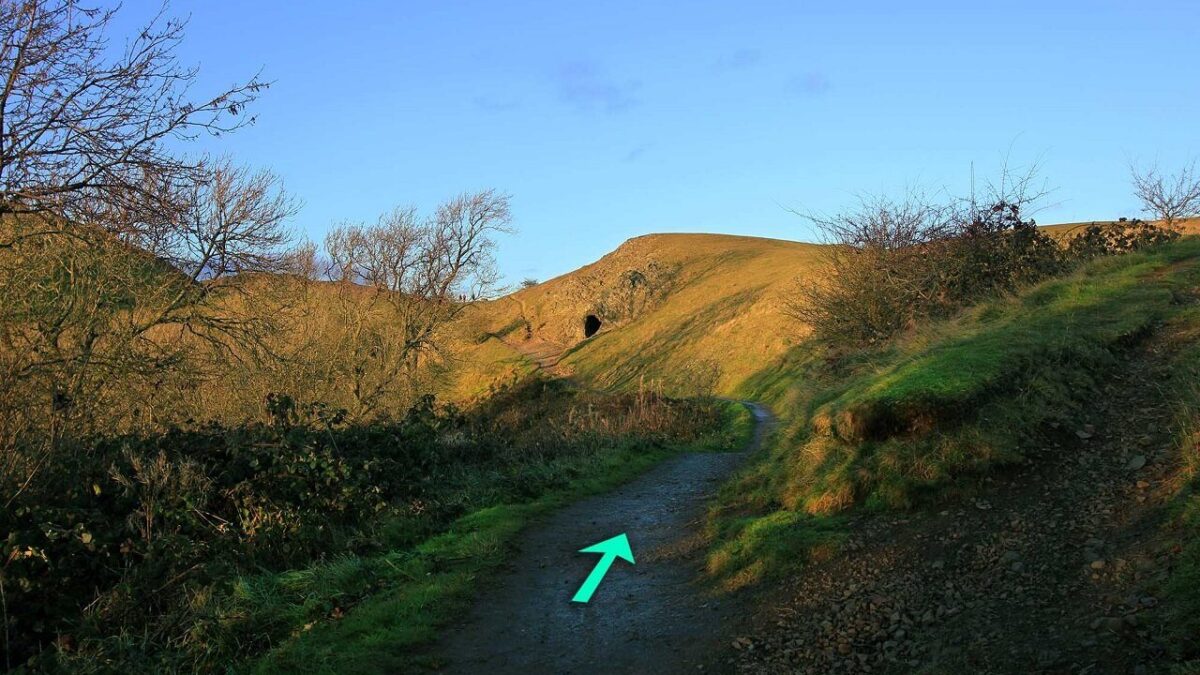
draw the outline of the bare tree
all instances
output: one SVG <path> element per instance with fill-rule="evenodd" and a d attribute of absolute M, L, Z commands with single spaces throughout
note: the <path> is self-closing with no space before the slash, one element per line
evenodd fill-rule
<path fill-rule="evenodd" d="M 1155 166 L 1143 169 L 1130 165 L 1131 178 L 1135 196 L 1141 201 L 1143 209 L 1165 225 L 1169 229 L 1174 229 L 1181 220 L 1200 215 L 1200 173 L 1196 173 L 1196 165 L 1194 161 L 1173 174 L 1164 174 Z"/>
<path fill-rule="evenodd" d="M 271 317 L 250 306 L 240 313 L 225 299 L 239 292 L 260 273 L 292 272 L 298 254 L 291 246 L 294 237 L 285 224 L 299 211 L 298 203 L 286 193 L 278 177 L 266 170 L 252 171 L 224 159 L 202 165 L 204 178 L 188 186 L 175 200 L 180 206 L 173 220 L 149 230 L 160 234 L 143 249 L 170 264 L 171 268 L 182 272 L 186 279 L 170 288 L 169 296 L 162 299 L 135 325 L 134 336 L 140 336 L 158 325 L 173 324 L 231 353 L 261 345 L 260 336 Z"/>
<path fill-rule="evenodd" d="M 189 185 L 178 201 L 183 207 L 173 221 L 160 228 L 161 236 L 145 242 L 144 249 L 164 259 L 196 281 L 215 279 L 246 272 L 281 271 L 286 266 L 291 236 L 284 223 L 297 213 L 298 205 L 283 189 L 278 177 L 266 170 L 252 171 L 227 159 L 221 159 L 204 166 L 204 179 Z"/>
<path fill-rule="evenodd" d="M 359 415 L 373 411 L 381 397 L 405 377 L 412 377 L 422 357 L 440 351 L 439 330 L 457 317 L 464 309 L 493 290 L 497 281 L 493 255 L 495 234 L 509 231 L 510 215 L 508 196 L 490 189 L 458 196 L 441 204 L 432 216 L 422 218 L 414 208 L 398 208 L 380 217 L 375 225 L 342 224 L 328 234 L 325 247 L 330 260 L 330 277 L 345 284 L 344 305 L 352 345 L 347 351 L 372 364 L 359 363 L 348 366 Z M 369 317 L 385 310 L 388 324 L 381 326 Z"/>
<path fill-rule="evenodd" d="M 193 97 L 190 92 L 198 71 L 180 66 L 174 53 L 183 36 L 184 22 L 158 14 L 118 51 L 113 49 L 106 34 L 117 10 L 84 8 L 74 0 L 5 0 L 0 3 L 0 161 L 0 214 L 40 214 L 47 229 L 57 229 L 90 222 L 109 228 L 122 228 L 153 219 L 143 217 L 120 223 L 96 219 L 97 213 L 155 211 L 171 207 L 162 200 L 179 192 L 162 186 L 187 186 L 204 168 L 173 151 L 172 144 L 201 134 L 231 131 L 254 120 L 241 113 L 266 85 L 256 77 L 211 96 Z M 41 230 L 25 233 L 35 237 Z"/>
<path fill-rule="evenodd" d="M 281 307 L 268 306 L 270 294 L 256 293 L 254 302 L 238 301 L 243 286 L 255 282 L 254 272 L 279 270 L 289 259 L 285 251 L 290 237 L 283 224 L 296 208 L 270 173 L 253 173 L 222 160 L 207 168 L 207 175 L 177 198 L 181 207 L 155 250 L 146 251 L 99 227 L 22 236 L 43 224 L 26 217 L 6 217 L 0 228 L 13 244 L 0 253 L 0 422 L 49 438 L 44 448 L 25 470 L 28 483 L 64 438 L 91 430 L 96 422 L 111 430 L 121 419 L 114 409 L 130 410 L 129 393 L 205 369 L 200 347 L 209 347 L 221 362 L 262 354 Z"/>
<path fill-rule="evenodd" d="M 179 65 L 175 52 L 183 37 L 184 23 L 159 13 L 122 45 L 111 44 L 108 34 L 117 10 L 84 7 L 73 0 L 0 0 L 0 278 L 3 282 L 0 306 L 0 377 L 5 391 L 21 391 L 16 404 L 37 410 L 43 402 L 59 422 L 81 415 L 82 400 L 100 408 L 99 391 L 116 377 L 158 371 L 178 359 L 184 340 L 199 335 L 216 343 L 250 329 L 256 318 L 213 310 L 237 284 L 224 281 L 245 272 L 271 269 L 283 258 L 287 235 L 281 223 L 296 210 L 269 173 L 252 174 L 225 161 L 181 155 L 180 141 L 232 131 L 254 120 L 243 111 L 266 85 L 256 78 L 208 96 L 192 96 L 197 70 Z"/>

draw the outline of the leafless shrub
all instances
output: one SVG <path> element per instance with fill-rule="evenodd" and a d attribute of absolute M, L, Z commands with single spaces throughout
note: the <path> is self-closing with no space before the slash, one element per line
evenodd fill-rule
<path fill-rule="evenodd" d="M 1024 215 L 1028 206 L 1046 193 L 1034 185 L 1034 172 L 1016 176 L 1006 172 L 998 184 L 990 185 L 982 202 L 974 198 L 940 204 L 915 191 L 898 200 L 881 197 L 863 198 L 857 210 L 831 217 L 807 216 L 823 235 L 828 273 L 819 279 L 800 282 L 786 304 L 789 313 L 809 325 L 818 337 L 836 342 L 869 343 L 885 339 L 927 317 L 943 316 L 988 295 L 1006 292 L 1061 270 L 1063 262 L 1060 247 Z"/>
<path fill-rule="evenodd" d="M 947 237 L 951 227 L 947 208 L 934 204 L 922 194 L 913 192 L 900 200 L 877 197 L 863 197 L 856 210 L 831 217 L 808 215 L 823 236 L 828 273 L 818 280 L 800 283 L 787 305 L 789 313 L 811 326 L 817 334 L 832 337 L 838 336 L 869 342 L 883 338 L 905 327 L 912 318 L 915 307 L 930 304 L 936 297 L 935 283 L 939 273 L 928 250 Z"/>
<path fill-rule="evenodd" d="M 1061 271 L 1063 266 L 1062 251 L 1053 238 L 1039 230 L 1030 215 L 1049 192 L 1037 175 L 1037 164 L 1020 173 L 1010 171 L 1006 164 L 997 182 L 988 182 L 981 200 L 975 196 L 967 200 L 960 200 L 952 218 L 953 226 L 945 242 L 946 246 L 942 260 L 945 306 L 941 309 L 951 311 L 993 294 L 1011 292 L 1023 285 L 1034 282 Z"/>

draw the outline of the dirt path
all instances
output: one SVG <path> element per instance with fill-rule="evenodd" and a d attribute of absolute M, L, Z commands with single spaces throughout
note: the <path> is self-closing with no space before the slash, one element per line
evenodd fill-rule
<path fill-rule="evenodd" d="M 723 630 L 739 608 L 712 600 L 695 580 L 704 562 L 700 532 L 706 499 L 762 439 L 774 418 L 761 406 L 748 404 L 757 419 L 755 435 L 746 452 L 686 454 L 667 461 L 615 491 L 572 504 L 529 528 L 519 541 L 519 552 L 505 572 L 480 594 L 470 614 L 462 624 L 451 629 L 432 650 L 433 659 L 452 673 L 659 673 L 696 672 L 698 664 L 711 661 L 729 641 Z M 637 565 L 616 561 L 589 604 L 572 603 L 570 599 L 595 564 L 599 556 L 578 553 L 579 549 L 624 532 L 628 536 Z"/>
<path fill-rule="evenodd" d="M 558 368 L 559 363 L 566 354 L 566 348 L 537 338 L 532 338 L 527 340 L 521 340 L 506 342 L 512 347 L 522 354 L 550 377 L 566 377 Z"/>
<path fill-rule="evenodd" d="M 840 554 L 801 573 L 741 629 L 740 651 L 729 650 L 723 664 L 747 673 L 838 672 L 1140 673 L 1153 671 L 1167 648 L 1155 627 L 1156 592 L 1173 554 L 1157 540 L 1175 459 L 1169 438 L 1170 410 L 1156 390 L 1164 362 L 1153 343 L 1134 355 L 1127 373 L 1111 382 L 1087 419 L 1079 419 L 1072 441 L 1043 449 L 1038 457 L 1020 468 L 985 479 L 974 499 L 899 515 L 862 516 L 849 525 L 851 540 Z"/>

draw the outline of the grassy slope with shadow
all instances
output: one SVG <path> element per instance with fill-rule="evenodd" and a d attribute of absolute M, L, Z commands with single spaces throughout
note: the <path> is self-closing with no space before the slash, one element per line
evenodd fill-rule
<path fill-rule="evenodd" d="M 1179 317 L 1188 307 L 1181 299 L 1197 284 L 1200 266 L 1200 239 L 1190 238 L 1156 251 L 1099 260 L 1066 277 L 1045 282 L 1011 297 L 984 303 L 949 321 L 933 323 L 880 349 L 836 358 L 816 347 L 802 344 L 748 382 L 743 393 L 773 405 L 785 422 L 774 444 L 724 490 L 709 522 L 718 543 L 709 558 L 709 570 L 736 588 L 792 569 L 837 544 L 841 520 L 851 507 L 902 508 L 970 488 L 971 479 L 994 467 L 1032 455 L 1045 439 L 1076 429 L 1068 424 L 1086 413 L 1087 403 L 1107 374 L 1120 367 L 1122 352 L 1164 322 Z"/>
<path fill-rule="evenodd" d="M 715 364 L 718 369 L 714 392 L 731 397 L 763 393 L 763 379 L 773 377 L 791 382 L 796 371 L 788 368 L 763 370 L 763 365 L 785 361 L 806 333 L 806 328 L 787 315 L 784 304 L 798 280 L 811 279 L 822 273 L 824 258 L 821 245 L 765 238 L 726 235 L 673 233 L 637 236 L 593 264 L 474 308 L 468 320 L 480 326 L 473 333 L 488 340 L 486 351 L 466 350 L 462 359 L 470 365 L 456 391 L 481 391 L 495 373 L 480 364 L 520 356 L 508 343 L 522 340 L 527 326 L 531 335 L 557 345 L 566 353 L 560 365 L 591 386 L 631 390 L 644 381 L 658 383 L 669 393 L 690 394 L 688 372 L 697 364 Z M 583 319 L 604 295 L 620 287 L 623 273 L 653 264 L 673 270 L 662 296 L 641 313 L 605 324 L 595 337 L 584 340 Z M 1046 231 L 1065 238 L 1082 229 L 1087 222 L 1045 226 Z M 1182 223 L 1184 233 L 1200 233 L 1200 218 Z"/>
<path fill-rule="evenodd" d="M 681 451 L 725 451 L 740 448 L 753 434 L 753 419 L 741 404 L 725 403 L 724 432 L 684 446 L 625 445 L 587 459 L 569 468 L 576 477 L 565 487 L 546 492 L 525 502 L 492 505 L 457 520 L 447 531 L 409 550 L 395 551 L 372 558 L 346 558 L 299 571 L 244 581 L 241 592 L 242 601 L 264 621 L 273 615 L 294 628 L 292 637 L 245 669 L 257 673 L 307 672 L 354 673 L 394 672 L 415 666 L 412 649 L 436 637 L 436 630 L 463 611 L 487 576 L 502 564 L 516 535 L 535 517 L 585 496 L 603 492 L 644 472 L 658 462 Z M 373 594 L 343 617 L 335 611 L 336 621 L 306 622 L 312 608 L 334 606 L 341 594 L 363 593 L 368 585 Z"/>
<path fill-rule="evenodd" d="M 1167 631 L 1177 649 L 1176 658 L 1190 661 L 1191 670 L 1181 668 L 1179 672 L 1196 672 L 1200 667 L 1200 306 L 1194 306 L 1173 319 L 1168 327 L 1172 332 L 1172 338 L 1181 346 L 1172 357 L 1172 375 L 1163 387 L 1175 394 L 1177 408 L 1175 416 L 1174 438 L 1179 459 L 1178 472 L 1170 488 L 1176 491 L 1171 509 L 1171 518 L 1164 534 L 1165 539 L 1178 554 L 1164 590 L 1169 602 L 1167 606 Z M 1200 304 L 1200 292 L 1194 292 L 1192 301 Z"/>

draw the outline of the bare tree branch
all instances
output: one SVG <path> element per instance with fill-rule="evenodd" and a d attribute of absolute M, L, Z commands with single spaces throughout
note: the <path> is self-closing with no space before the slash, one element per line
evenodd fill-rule
<path fill-rule="evenodd" d="M 117 10 L 81 7 L 75 0 L 0 2 L 0 172 L 0 213 L 24 214 L 49 213 L 64 223 L 92 223 L 98 203 L 104 212 L 158 209 L 171 190 L 154 189 L 157 184 L 187 185 L 203 166 L 178 155 L 170 146 L 175 141 L 231 131 L 254 121 L 242 113 L 267 84 L 256 77 L 211 96 L 194 97 L 191 92 L 198 71 L 179 65 L 175 55 L 186 24 L 160 12 L 113 57 L 107 33 Z M 100 221 L 106 228 L 132 225 Z"/>

